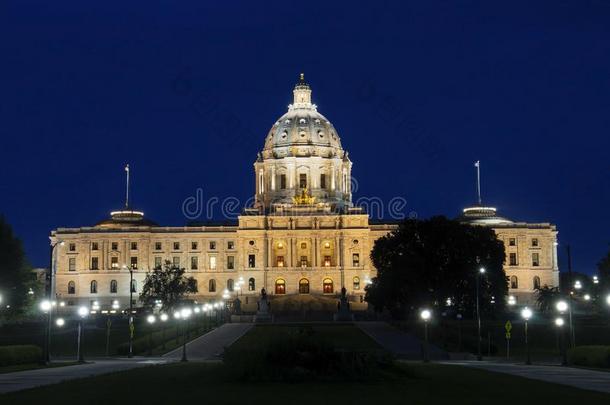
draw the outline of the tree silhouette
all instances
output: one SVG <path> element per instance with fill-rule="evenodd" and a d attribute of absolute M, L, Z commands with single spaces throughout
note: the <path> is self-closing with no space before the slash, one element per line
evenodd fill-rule
<path fill-rule="evenodd" d="M 147 274 L 145 278 L 140 300 L 145 306 L 152 307 L 160 302 L 163 310 L 167 311 L 172 309 L 181 303 L 188 294 L 197 293 L 197 284 L 195 278 L 184 276 L 185 269 L 174 265 L 169 261 L 165 261 L 164 266 L 156 268 Z"/>

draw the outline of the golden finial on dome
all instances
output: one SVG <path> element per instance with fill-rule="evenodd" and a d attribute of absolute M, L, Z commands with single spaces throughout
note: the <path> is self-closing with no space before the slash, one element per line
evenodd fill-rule
<path fill-rule="evenodd" d="M 303 82 L 304 82 L 304 73 L 300 73 L 300 81 Z"/>

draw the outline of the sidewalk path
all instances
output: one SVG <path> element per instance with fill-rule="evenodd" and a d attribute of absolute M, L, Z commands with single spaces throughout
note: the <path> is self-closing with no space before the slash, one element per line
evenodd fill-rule
<path fill-rule="evenodd" d="M 212 331 L 187 343 L 186 347 L 188 360 L 198 361 L 219 359 L 223 352 L 225 347 L 228 347 L 252 328 L 254 324 L 244 323 L 227 323 Z M 164 355 L 163 358 L 178 360 L 182 358 L 182 346 Z"/>
<path fill-rule="evenodd" d="M 110 359 L 96 360 L 85 364 L 30 370 L 0 374 L 0 393 L 5 393 L 32 388 L 40 386 L 59 383 L 63 381 L 76 379 L 120 371 L 157 364 L 163 364 L 173 362 L 169 359 L 149 358 L 134 358 L 132 359 Z"/>
<path fill-rule="evenodd" d="M 476 361 L 451 361 L 453 362 L 442 362 L 448 364 L 460 365 L 519 376 L 532 379 L 576 387 L 583 389 L 607 393 L 610 393 L 610 372 L 599 371 L 577 368 L 546 365 L 529 365 L 505 363 L 499 363 L 487 361 L 478 362 Z"/>
<path fill-rule="evenodd" d="M 402 359 L 415 360 L 421 360 L 423 356 L 423 345 L 421 341 L 412 335 L 395 328 L 384 322 L 356 322 L 356 326 L 358 327 L 385 349 L 393 353 Z M 447 353 L 434 345 L 429 346 L 431 360 L 446 360 L 450 358 Z"/>

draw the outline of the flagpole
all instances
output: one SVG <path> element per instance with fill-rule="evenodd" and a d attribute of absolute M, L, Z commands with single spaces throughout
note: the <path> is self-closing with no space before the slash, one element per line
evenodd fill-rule
<path fill-rule="evenodd" d="M 477 188 L 478 204 L 481 205 L 482 203 L 481 197 L 480 178 L 480 161 L 476 161 L 475 164 L 475 166 L 477 170 Z"/>
<path fill-rule="evenodd" d="M 129 184 L 130 170 L 129 165 L 128 163 L 125 167 L 126 175 L 126 197 L 125 208 L 128 209 L 129 207 Z"/>

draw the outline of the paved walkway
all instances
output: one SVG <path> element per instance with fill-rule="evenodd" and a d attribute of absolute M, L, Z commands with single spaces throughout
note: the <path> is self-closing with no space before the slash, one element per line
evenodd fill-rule
<path fill-rule="evenodd" d="M 93 376 L 157 364 L 164 364 L 174 361 L 170 359 L 146 358 L 135 358 L 131 359 L 112 359 L 96 360 L 85 364 L 30 370 L 0 374 L 0 393 L 5 393 L 27 389 L 50 384 L 56 384 L 64 381 Z"/>
<path fill-rule="evenodd" d="M 188 360 L 199 361 L 220 359 L 225 347 L 228 347 L 252 328 L 254 324 L 246 323 L 228 323 L 221 326 L 206 334 L 187 343 L 186 347 Z M 177 349 L 164 355 L 163 358 L 178 360 L 182 358 L 182 347 Z"/>
<path fill-rule="evenodd" d="M 588 390 L 610 393 L 610 372 L 598 371 L 577 368 L 545 365 L 531 365 L 504 363 L 499 363 L 487 361 L 454 361 L 442 363 L 460 365 L 519 376 L 532 379 L 571 386 Z"/>
<path fill-rule="evenodd" d="M 419 339 L 412 335 L 395 328 L 384 322 L 356 322 L 356 325 L 385 349 L 393 353 L 402 359 L 419 360 L 423 359 L 423 344 Z M 447 353 L 434 345 L 429 345 L 430 360 L 447 360 L 449 357 Z"/>

